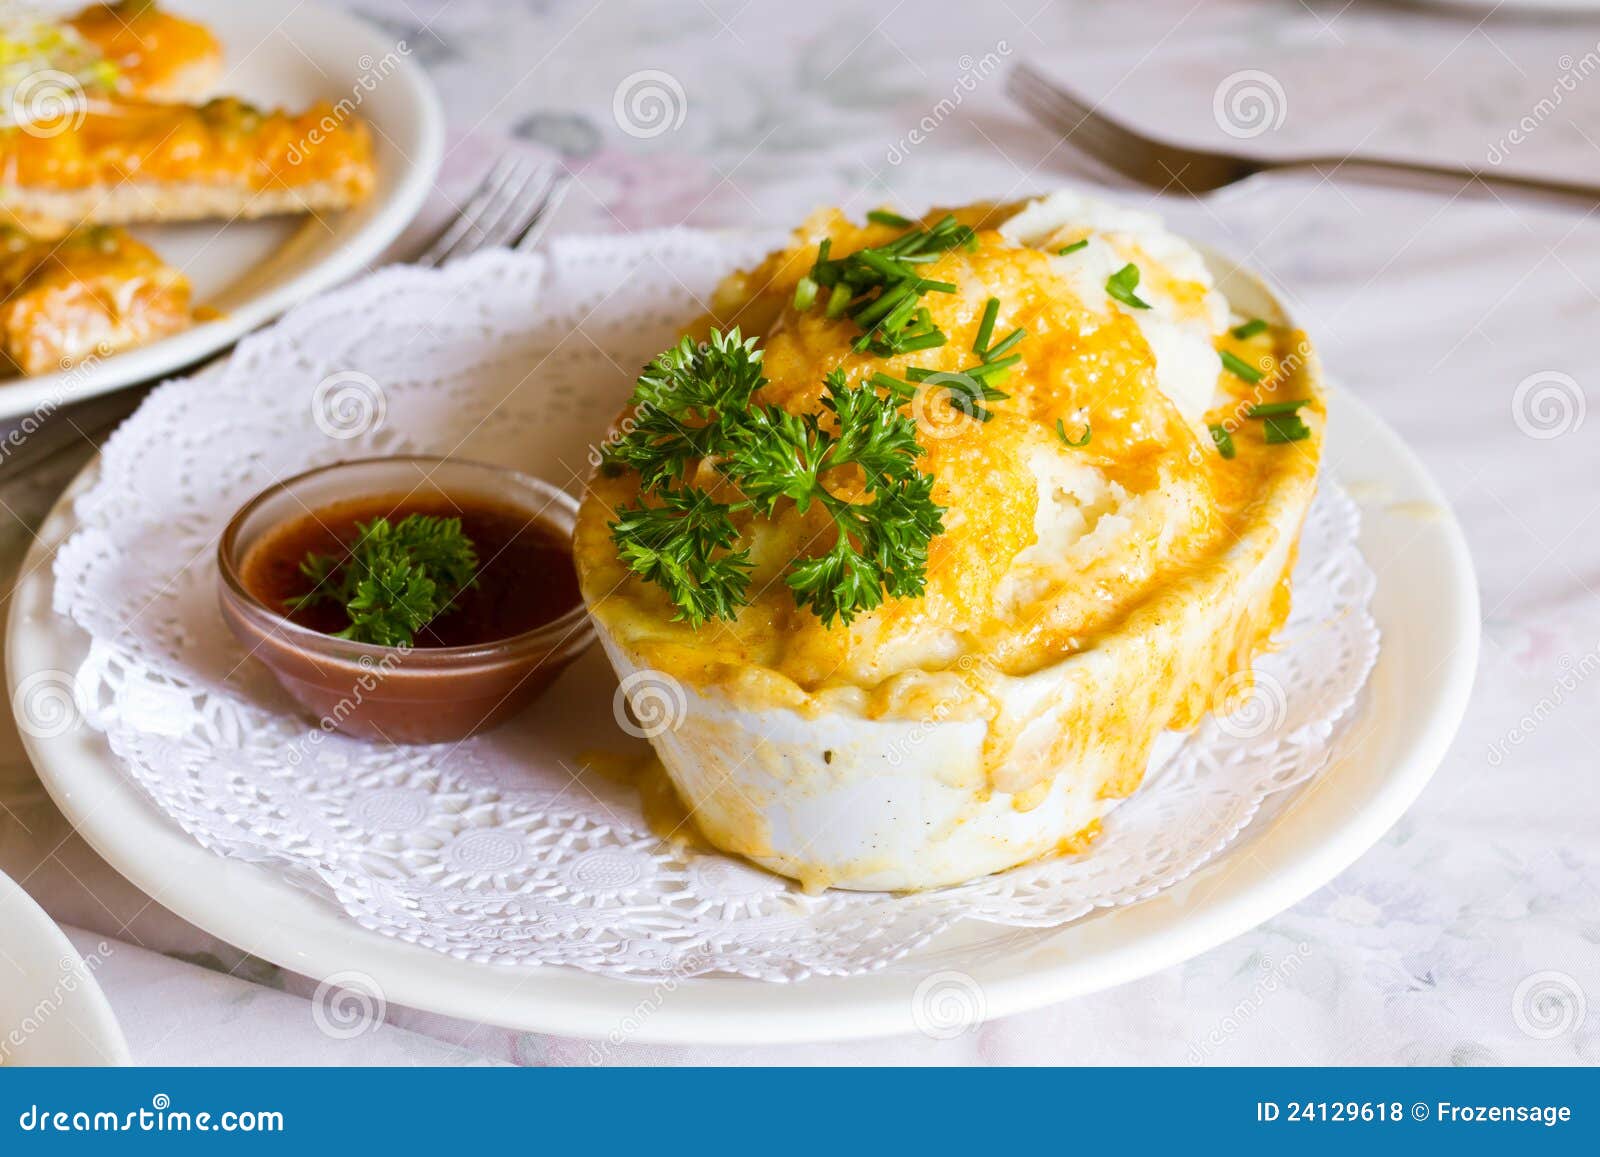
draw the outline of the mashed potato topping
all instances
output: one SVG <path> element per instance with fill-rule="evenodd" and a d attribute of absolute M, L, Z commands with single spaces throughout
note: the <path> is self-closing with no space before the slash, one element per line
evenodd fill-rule
<path fill-rule="evenodd" d="M 767 382 L 756 398 L 796 414 L 819 411 L 824 373 L 840 368 L 854 384 L 881 372 L 901 379 L 911 367 L 956 373 L 974 362 L 973 346 L 988 299 L 1000 301 L 995 336 L 1026 330 L 987 423 L 962 414 L 923 391 L 909 405 L 946 529 L 930 545 L 925 596 L 892 599 L 843 626 L 799 608 L 778 575 L 791 560 L 825 550 L 833 527 L 814 507 L 738 523 L 755 565 L 750 602 L 735 619 L 689 628 L 663 593 L 627 572 L 608 533 L 611 512 L 637 497 L 638 476 L 597 477 L 580 516 L 576 546 L 585 594 L 610 646 L 729 703 L 867 720 L 984 720 L 985 788 L 1014 793 L 1016 807 L 1030 806 L 1064 765 L 1090 766 L 1108 797 L 1135 787 L 1157 734 L 1197 723 L 1228 676 L 1247 668 L 1286 613 L 1294 542 L 1314 488 L 1322 421 L 1313 360 L 1302 336 L 1275 322 L 1242 337 L 1200 254 L 1149 217 L 1062 192 L 1024 205 L 974 205 L 954 212 L 977 231 L 977 246 L 944 252 L 921 273 L 957 289 L 922 298 L 946 344 L 887 357 L 854 349 L 860 328 L 819 308 L 796 311 L 795 290 L 827 238 L 834 257 L 892 241 L 904 227 L 851 221 L 835 210 L 817 213 L 757 268 L 729 276 L 695 333 L 735 325 L 761 337 Z M 1294 399 L 1310 436 L 1271 442 L 1252 405 Z M 1134 305 L 1107 291 L 1108 280 L 1131 263 L 1139 272 Z M 1222 368 L 1222 350 L 1260 371 L 1255 383 Z M 1060 667 L 1061 677 L 1042 699 L 1031 677 Z"/>

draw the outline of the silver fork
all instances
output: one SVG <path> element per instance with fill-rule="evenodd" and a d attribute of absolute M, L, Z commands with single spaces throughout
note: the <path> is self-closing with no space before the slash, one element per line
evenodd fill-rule
<path fill-rule="evenodd" d="M 1063 135 L 1067 142 L 1128 179 L 1148 187 L 1198 195 L 1221 189 L 1260 173 L 1290 170 L 1311 170 L 1328 177 L 1346 175 L 1414 186 L 1419 182 L 1451 193 L 1503 193 L 1573 199 L 1592 205 L 1600 201 L 1600 186 L 1514 176 L 1475 169 L 1355 156 L 1313 156 L 1279 159 L 1253 158 L 1220 151 L 1196 149 L 1153 139 L 1119 122 L 1024 63 L 1020 63 L 1008 74 L 1007 93 L 1037 120 Z"/>
<path fill-rule="evenodd" d="M 480 182 L 457 217 L 440 230 L 416 263 L 434 268 L 486 248 L 501 246 L 526 250 L 536 244 L 570 187 L 570 176 L 564 170 L 503 156 Z"/>

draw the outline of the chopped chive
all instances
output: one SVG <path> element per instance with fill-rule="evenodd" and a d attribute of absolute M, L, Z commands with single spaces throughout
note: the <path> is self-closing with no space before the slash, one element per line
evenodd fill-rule
<path fill-rule="evenodd" d="M 794 298 L 794 309 L 799 312 L 805 312 L 811 309 L 815 303 L 819 287 L 817 282 L 809 276 L 804 276 L 797 282 Z"/>
<path fill-rule="evenodd" d="M 1089 243 L 1089 238 L 1084 238 L 1061 248 L 1056 252 L 1061 256 L 1066 256 L 1081 250 L 1085 248 Z"/>
<path fill-rule="evenodd" d="M 961 371 L 967 375 L 981 381 L 986 380 L 1004 370 L 1008 369 L 1021 361 L 1021 355 L 1013 355 L 989 362 Z"/>
<path fill-rule="evenodd" d="M 905 353 L 940 347 L 947 343 L 947 336 L 941 331 L 935 330 L 931 332 L 900 339 L 897 343 L 898 352 Z"/>
<path fill-rule="evenodd" d="M 1001 341 L 984 352 L 981 357 L 984 362 L 990 362 L 1004 355 L 1018 343 L 1027 334 L 1024 328 L 1018 328 Z"/>
<path fill-rule="evenodd" d="M 911 226 L 913 222 L 909 219 L 887 210 L 872 210 L 867 213 L 867 220 L 872 223 L 900 228 L 905 228 Z"/>
<path fill-rule="evenodd" d="M 985 354 L 992 336 L 1000 305 L 999 299 L 991 296 L 986 303 L 980 324 L 972 349 L 981 357 Z"/>
<path fill-rule="evenodd" d="M 1237 340 L 1247 340 L 1269 329 L 1268 323 L 1264 319 L 1254 318 L 1232 329 L 1230 334 Z"/>
<path fill-rule="evenodd" d="M 1297 415 L 1286 415 L 1266 418 L 1264 422 L 1265 442 L 1269 444 L 1279 444 L 1303 440 L 1310 436 L 1311 431 Z"/>
<path fill-rule="evenodd" d="M 1254 419 L 1262 419 L 1279 416 L 1295 414 L 1299 408 L 1308 404 L 1310 399 L 1297 399 L 1255 405 L 1247 413 L 1247 417 Z"/>
<path fill-rule="evenodd" d="M 1107 279 L 1106 288 L 1108 295 L 1124 304 L 1137 309 L 1150 309 L 1150 305 L 1136 295 L 1135 291 L 1140 281 L 1140 272 L 1137 266 L 1129 262 Z"/>
<path fill-rule="evenodd" d="M 855 255 L 860 262 L 876 272 L 890 278 L 896 278 L 903 277 L 907 272 L 898 260 L 893 257 L 887 257 L 875 250 L 869 249 L 863 249 Z"/>
<path fill-rule="evenodd" d="M 1080 448 L 1088 445 L 1092 437 L 1092 426 L 1086 421 L 1084 431 L 1080 439 L 1075 441 L 1067 436 L 1063 420 L 1058 418 L 1056 422 L 1056 430 L 1062 443 L 1071 448 Z"/>
<path fill-rule="evenodd" d="M 1261 370 L 1238 357 L 1230 351 L 1222 350 L 1219 354 L 1223 366 L 1226 370 L 1248 383 L 1253 384 L 1258 383 L 1263 376 Z"/>
<path fill-rule="evenodd" d="M 1219 454 L 1224 460 L 1231 460 L 1235 458 L 1236 451 L 1234 443 L 1230 433 L 1222 424 L 1211 424 L 1208 428 Z"/>
<path fill-rule="evenodd" d="M 830 294 L 825 310 L 825 315 L 829 318 L 838 318 L 845 313 L 853 296 L 851 288 L 845 284 L 841 283 L 834 286 Z"/>
<path fill-rule="evenodd" d="M 869 379 L 870 383 L 886 390 L 893 396 L 909 401 L 916 393 L 916 387 L 909 383 L 882 372 L 874 372 Z"/>

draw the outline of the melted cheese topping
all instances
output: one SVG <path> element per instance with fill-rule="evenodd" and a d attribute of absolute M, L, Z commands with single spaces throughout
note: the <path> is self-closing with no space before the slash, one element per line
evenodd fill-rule
<path fill-rule="evenodd" d="M 1228 311 L 1196 251 L 1145 219 L 1064 195 L 1021 207 L 973 206 L 956 214 L 979 231 L 977 251 L 953 250 L 919 272 L 958 288 L 922 298 L 947 345 L 887 359 L 853 352 L 854 322 L 792 310 L 793 291 L 826 236 L 835 256 L 894 239 L 897 227 L 852 224 L 836 211 L 817 214 L 758 268 L 728 278 L 698 330 L 735 324 L 762 336 L 767 384 L 757 397 L 797 413 L 818 411 L 824 373 L 837 367 L 857 382 L 880 370 L 902 378 L 908 365 L 954 371 L 974 362 L 973 344 L 987 298 L 1001 301 L 995 337 L 1024 326 L 1021 355 L 987 424 L 964 418 L 922 396 L 912 408 L 946 530 L 931 543 L 926 597 L 896 600 L 831 629 L 795 604 L 779 576 L 790 560 L 826 549 L 832 524 L 815 508 L 806 517 L 791 509 L 740 525 L 754 560 L 753 602 L 734 620 L 693 629 L 676 621 L 665 594 L 628 573 L 609 538 L 610 511 L 637 497 L 637 476 L 596 477 L 579 517 L 576 550 L 586 598 L 599 621 L 638 661 L 750 705 L 785 705 L 804 713 L 843 711 L 869 718 L 989 718 L 994 786 L 1025 792 L 1055 768 L 1086 757 L 1108 760 L 1107 795 L 1132 790 L 1155 733 L 1196 723 L 1227 676 L 1248 666 L 1287 611 L 1287 566 L 1274 592 L 1241 608 L 1227 601 L 1228 582 L 1268 556 L 1283 557 L 1280 524 L 1296 530 L 1313 491 L 1322 422 L 1313 364 L 1302 336 L 1279 328 L 1242 343 L 1227 335 Z M 1141 660 L 1113 675 L 1085 668 L 1082 729 L 1065 728 L 1027 768 L 1004 765 L 1030 718 L 1002 706 L 997 688 L 1115 639 L 1139 639 Z M 1250 402 L 1308 397 L 1302 412 L 1313 438 L 1288 445 L 1266 445 L 1261 422 L 1242 417 Z M 1138 293 L 1153 308 L 1133 309 L 1106 294 L 1106 277 L 1131 261 L 1141 269 Z M 1220 371 L 1217 349 L 1230 348 L 1268 372 L 1257 387 Z M 1198 605 L 1220 608 L 1207 632 L 1162 630 Z M 1227 422 L 1238 454 L 1224 461 L 1206 429 L 1207 422 Z M 1100 743 L 1117 720 L 1127 751 L 1077 750 Z M 1091 428 L 1089 445 L 1070 448 L 1057 435 L 1058 420 L 1073 438 Z M 1058 250 L 1087 236 L 1091 244 L 1063 257 Z"/>
<path fill-rule="evenodd" d="M 120 3 L 90 6 L 67 21 L 68 26 L 99 51 L 105 61 L 114 68 L 117 92 L 132 97 L 175 97 L 190 86 L 189 78 L 220 66 L 222 50 L 217 38 L 204 26 L 160 10 L 148 0 L 124 0 Z"/>
<path fill-rule="evenodd" d="M 331 181 L 355 197 L 366 195 L 374 179 L 370 133 L 361 121 L 337 116 L 332 105 L 321 103 L 300 114 L 261 111 L 235 99 L 223 98 L 198 106 L 127 102 L 95 104 L 76 127 L 51 135 L 34 135 L 17 128 L 0 131 L 0 181 L 26 189 L 75 190 L 138 181 L 239 185 L 254 189 L 301 186 Z"/>
<path fill-rule="evenodd" d="M 78 230 L 63 239 L 46 242 L 33 240 L 16 231 L 0 229 L 0 351 L 12 365 L 27 375 L 67 369 L 84 358 L 135 346 L 187 327 L 191 323 L 190 289 L 186 278 L 121 229 L 97 227 Z"/>

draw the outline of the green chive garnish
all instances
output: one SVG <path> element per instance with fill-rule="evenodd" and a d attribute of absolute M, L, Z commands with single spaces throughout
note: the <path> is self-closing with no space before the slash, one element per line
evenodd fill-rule
<path fill-rule="evenodd" d="M 1068 437 L 1064 425 L 1063 420 L 1058 418 L 1056 422 L 1056 430 L 1062 443 L 1071 448 L 1080 448 L 1089 444 L 1092 437 L 1092 426 L 1086 422 L 1083 434 L 1079 440 L 1075 441 Z"/>
<path fill-rule="evenodd" d="M 1309 404 L 1309 399 L 1297 399 L 1255 405 L 1247 413 L 1247 417 L 1254 419 L 1262 419 L 1295 414 L 1299 408 Z"/>
<path fill-rule="evenodd" d="M 1223 367 L 1231 373 L 1248 383 L 1253 384 L 1258 383 L 1262 377 L 1262 371 L 1239 358 L 1230 351 L 1224 350 L 1220 352 L 1220 357 Z"/>
<path fill-rule="evenodd" d="M 1000 341 L 981 355 L 983 362 L 990 362 L 1004 355 L 1022 340 L 1026 333 L 1025 329 L 1019 328 Z"/>
<path fill-rule="evenodd" d="M 1230 433 L 1225 427 L 1219 424 L 1211 424 L 1208 428 L 1220 456 L 1226 460 L 1233 460 L 1237 451 Z"/>
<path fill-rule="evenodd" d="M 1269 329 L 1268 323 L 1264 319 L 1254 318 L 1234 328 L 1230 332 L 1235 339 L 1246 340 Z"/>
<path fill-rule="evenodd" d="M 1140 283 L 1140 272 L 1136 265 L 1128 263 L 1107 279 L 1106 290 L 1109 296 L 1132 308 L 1141 309 L 1150 309 L 1150 305 L 1138 297 L 1134 291 Z"/>
<path fill-rule="evenodd" d="M 848 285 L 841 283 L 834 286 L 831 291 L 825 311 L 825 316 L 832 319 L 842 316 L 846 311 L 853 297 L 853 292 Z"/>
<path fill-rule="evenodd" d="M 1269 417 L 1264 420 L 1264 428 L 1265 442 L 1269 444 L 1279 444 L 1303 440 L 1310 436 L 1311 431 L 1297 415 Z"/>
<path fill-rule="evenodd" d="M 972 348 L 980 357 L 984 355 L 992 336 L 1000 305 L 999 299 L 991 296 L 987 301 L 977 334 Z"/>
<path fill-rule="evenodd" d="M 985 380 L 1007 369 L 1021 361 L 1021 355 L 1012 355 L 972 367 L 961 372 L 980 381 Z"/>
<path fill-rule="evenodd" d="M 797 283 L 794 298 L 794 307 L 797 312 L 804 312 L 810 310 L 815 303 L 819 288 L 818 283 L 809 276 L 803 276 Z"/>
<path fill-rule="evenodd" d="M 1057 251 L 1059 256 L 1066 256 L 1083 249 L 1089 244 L 1089 239 L 1085 238 L 1061 248 Z"/>
<path fill-rule="evenodd" d="M 875 224 L 901 228 L 909 227 L 913 222 L 909 219 L 887 210 L 872 210 L 867 213 L 867 220 Z"/>

